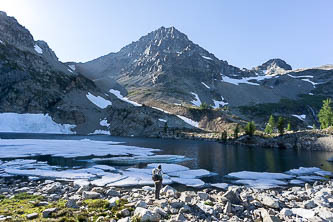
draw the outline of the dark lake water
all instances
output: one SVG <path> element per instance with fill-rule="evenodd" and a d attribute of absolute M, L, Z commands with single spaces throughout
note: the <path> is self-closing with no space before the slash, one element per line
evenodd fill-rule
<path fill-rule="evenodd" d="M 161 149 L 157 154 L 173 154 L 185 156 L 192 159 L 179 163 L 180 164 L 189 167 L 193 169 L 200 168 L 209 170 L 218 174 L 218 176 L 208 178 L 209 182 L 218 182 L 223 181 L 223 176 L 231 172 L 242 171 L 275 172 L 283 172 L 292 169 L 302 167 L 318 167 L 324 170 L 333 172 L 333 163 L 327 161 L 327 159 L 333 156 L 333 152 L 294 150 L 270 149 L 243 146 L 227 145 L 215 142 L 211 142 L 188 140 L 154 139 L 148 138 L 132 138 L 124 137 L 102 136 L 57 135 L 39 134 L 24 134 L 0 133 L 0 138 L 7 139 L 61 139 L 65 140 L 82 139 L 87 138 L 93 140 L 97 140 L 123 142 L 127 145 Z M 46 156 L 34 158 L 40 160 L 47 160 L 50 165 L 73 166 L 78 165 L 82 166 L 89 163 L 71 159 L 57 158 Z"/>

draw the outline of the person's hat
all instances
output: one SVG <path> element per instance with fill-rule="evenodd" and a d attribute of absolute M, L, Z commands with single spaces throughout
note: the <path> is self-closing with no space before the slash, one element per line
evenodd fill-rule
<path fill-rule="evenodd" d="M 163 167 L 160 165 L 159 164 L 157 168 L 160 169 Z"/>

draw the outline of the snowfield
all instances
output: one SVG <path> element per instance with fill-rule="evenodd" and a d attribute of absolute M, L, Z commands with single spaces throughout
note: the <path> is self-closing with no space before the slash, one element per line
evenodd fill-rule
<path fill-rule="evenodd" d="M 112 105 L 112 102 L 103 98 L 104 97 L 99 96 L 95 96 L 93 95 L 89 92 L 86 96 L 90 102 L 91 102 L 97 106 L 98 107 L 102 109 L 104 109 L 110 105 Z"/>
<path fill-rule="evenodd" d="M 110 89 L 109 92 L 116 96 L 119 99 L 123 101 L 133 105 L 136 106 L 142 106 L 142 104 L 140 104 L 134 101 L 129 100 L 127 97 L 123 97 L 120 92 L 120 91 L 112 89 Z"/>
<path fill-rule="evenodd" d="M 0 132 L 5 132 L 28 133 L 42 133 L 65 134 L 73 134 L 76 132 L 72 131 L 76 126 L 68 124 L 59 124 L 53 121 L 51 117 L 47 114 L 29 114 L 7 113 L 0 113 Z"/>
<path fill-rule="evenodd" d="M 198 95 L 199 94 L 197 94 L 193 92 L 190 93 L 195 96 L 195 100 L 193 100 L 190 102 L 194 105 L 199 107 L 201 105 L 201 101 Z"/>

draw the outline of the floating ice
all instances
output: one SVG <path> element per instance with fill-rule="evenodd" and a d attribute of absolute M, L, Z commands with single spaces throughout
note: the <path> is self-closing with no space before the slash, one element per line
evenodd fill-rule
<path fill-rule="evenodd" d="M 320 180 L 327 180 L 326 178 L 319 176 L 298 176 L 297 179 L 302 180 L 306 182 L 312 182 Z"/>
<path fill-rule="evenodd" d="M 192 179 L 204 177 L 215 175 L 217 175 L 207 170 L 203 169 L 196 169 L 194 170 L 189 170 L 181 171 L 169 172 L 168 175 L 174 177 L 178 177 Z"/>
<path fill-rule="evenodd" d="M 88 94 L 86 96 L 92 103 L 99 107 L 99 108 L 104 109 L 110 105 L 112 105 L 112 102 L 103 98 L 104 97 L 99 96 L 96 96 L 92 95 L 89 91 Z"/>
<path fill-rule="evenodd" d="M 208 89 L 210 89 L 210 87 L 206 84 L 204 82 L 200 82 Z"/>
<path fill-rule="evenodd" d="M 295 115 L 291 115 L 297 118 L 302 121 L 304 121 L 306 119 L 306 115 L 302 114 L 304 115 L 299 115 L 293 114 Z"/>
<path fill-rule="evenodd" d="M 108 171 L 115 171 L 116 169 L 114 167 L 106 165 L 95 165 L 91 167 L 95 168 L 100 169 Z"/>
<path fill-rule="evenodd" d="M 230 177 L 242 179 L 258 180 L 259 179 L 277 179 L 275 180 L 282 179 L 292 179 L 294 176 L 286 174 L 280 173 L 259 172 L 245 171 L 240 171 L 242 172 L 238 172 L 230 173 L 226 176 Z"/>
<path fill-rule="evenodd" d="M 211 186 L 222 189 L 226 190 L 229 186 L 229 184 L 225 183 L 213 183 L 215 184 L 211 184 Z"/>
<path fill-rule="evenodd" d="M 109 92 L 116 96 L 119 99 L 123 101 L 131 104 L 135 106 L 142 106 L 142 104 L 140 104 L 134 101 L 129 100 L 128 98 L 121 95 L 120 91 L 112 89 L 110 89 Z"/>
<path fill-rule="evenodd" d="M 144 156 L 153 155 L 153 152 L 159 151 L 158 149 L 154 149 L 138 147 L 134 146 L 127 146 L 117 142 L 107 141 L 81 140 L 50 140 L 28 139 L 2 139 L 1 141 L 0 158 L 4 158 L 27 157 L 33 156 L 48 155 L 69 158 L 77 157 L 98 156 L 108 156 L 106 155 L 123 156 L 131 155 L 138 156 Z"/>
<path fill-rule="evenodd" d="M 41 170 L 37 169 L 27 170 L 23 170 L 12 168 L 7 168 L 6 167 L 5 172 L 12 175 L 31 176 L 43 177 L 48 178 L 53 178 L 72 179 L 87 179 L 96 177 L 95 175 L 87 173 L 76 172 L 76 170 L 65 170 L 61 171 L 49 170 Z"/>
<path fill-rule="evenodd" d="M 174 177 L 171 177 L 171 180 L 174 182 L 188 186 L 198 188 L 203 187 L 205 184 L 206 183 L 199 179 L 190 179 Z"/>
<path fill-rule="evenodd" d="M 91 185 L 92 184 L 96 186 L 104 186 L 108 184 L 116 182 L 126 178 L 128 177 L 119 174 L 109 173 L 103 176 L 102 177 L 102 178 L 91 181 Z"/>
<path fill-rule="evenodd" d="M 287 174 L 300 175 L 306 175 L 313 174 L 318 171 L 323 171 L 319 168 L 315 167 L 301 167 L 297 169 L 292 169 L 286 172 Z"/>
<path fill-rule="evenodd" d="M 68 124 L 59 124 L 53 121 L 51 117 L 47 114 L 32 114 L 4 113 L 0 113 L 0 132 L 8 132 L 31 133 L 43 133 L 66 134 L 72 134 L 75 133 L 71 130 L 77 126 Z"/>
<path fill-rule="evenodd" d="M 257 180 L 238 180 L 234 181 L 234 183 L 239 184 L 245 185 L 249 185 L 251 187 L 261 189 L 266 189 L 275 188 L 286 185 L 289 183 L 276 179 L 259 179 Z"/>
<path fill-rule="evenodd" d="M 95 158 L 91 161 L 100 162 L 106 161 L 113 164 L 122 165 L 131 165 L 141 163 L 157 163 L 155 162 L 168 163 L 180 162 L 189 159 L 185 157 L 180 155 L 154 155 L 150 156 L 143 156 L 125 157 L 121 157 L 101 158 Z"/>
<path fill-rule="evenodd" d="M 305 183 L 305 182 L 301 180 L 293 179 L 294 180 L 290 180 L 289 183 L 293 185 L 300 185 Z"/>
<path fill-rule="evenodd" d="M 199 94 L 197 94 L 193 92 L 190 93 L 195 96 L 195 100 L 193 100 L 190 102 L 194 105 L 199 107 L 201 105 L 201 101 L 198 95 Z"/>
<path fill-rule="evenodd" d="M 37 53 L 42 54 L 43 52 L 43 51 L 36 43 L 34 46 L 34 49 Z"/>
<path fill-rule="evenodd" d="M 152 164 L 148 164 L 147 168 L 155 168 L 159 165 L 161 165 L 163 173 L 170 174 L 168 173 L 173 172 L 189 170 L 189 168 L 181 165 L 175 164 L 167 164 L 163 163 L 161 164 L 156 163 Z"/>

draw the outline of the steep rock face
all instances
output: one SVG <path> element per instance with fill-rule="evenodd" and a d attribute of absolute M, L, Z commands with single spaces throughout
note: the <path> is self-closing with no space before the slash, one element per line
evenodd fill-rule
<path fill-rule="evenodd" d="M 271 59 L 259 66 L 254 68 L 255 71 L 258 71 L 263 73 L 267 75 L 278 74 L 283 74 L 287 71 L 292 70 L 292 67 L 283 60 L 281 59 L 275 58 L 277 59 Z"/>
<path fill-rule="evenodd" d="M 13 113 L 48 114 L 57 123 L 75 125 L 74 131 L 77 133 L 86 134 L 92 133 L 96 130 L 105 131 L 109 131 L 117 135 L 138 135 L 145 136 L 156 135 L 164 129 L 164 122 L 157 119 L 168 119 L 168 127 L 177 128 L 181 128 L 186 127 L 190 129 L 194 128 L 177 117 L 162 112 L 140 107 L 136 107 L 126 102 L 120 100 L 114 95 L 102 89 L 97 88 L 94 82 L 76 72 L 74 63 L 63 64 L 58 59 L 56 55 L 48 46 L 46 42 L 42 41 L 35 41 L 29 31 L 22 26 L 13 18 L 8 16 L 4 13 L 0 11 L 0 113 Z M 123 113 L 133 113 L 133 120 L 136 115 L 139 117 L 136 121 L 124 120 Z M 92 100 L 97 100 L 110 105 L 103 107 Z M 93 99 L 88 99 L 90 94 Z"/>

